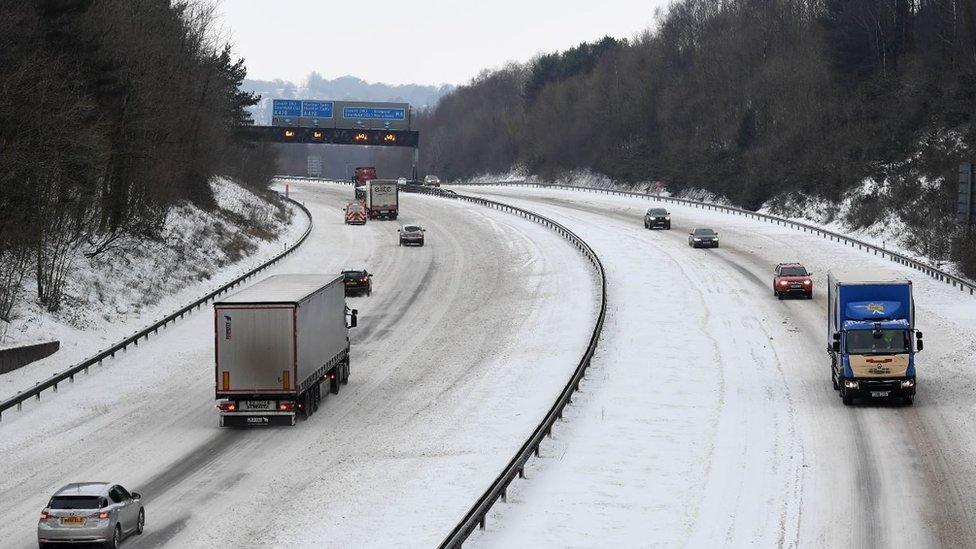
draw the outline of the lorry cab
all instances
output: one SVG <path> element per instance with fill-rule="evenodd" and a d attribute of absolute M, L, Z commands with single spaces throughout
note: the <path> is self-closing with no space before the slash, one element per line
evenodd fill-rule
<path fill-rule="evenodd" d="M 914 329 L 914 305 L 911 281 L 899 276 L 882 272 L 854 273 L 840 273 L 832 271 L 828 274 L 828 352 L 831 357 L 832 382 L 835 389 L 839 391 L 845 405 L 852 404 L 855 398 L 900 398 L 907 404 L 912 404 L 916 389 L 916 373 L 915 354 L 923 348 L 922 333 Z"/>

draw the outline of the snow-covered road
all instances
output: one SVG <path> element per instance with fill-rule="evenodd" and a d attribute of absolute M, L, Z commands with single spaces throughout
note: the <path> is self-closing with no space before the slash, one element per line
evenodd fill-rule
<path fill-rule="evenodd" d="M 485 532 L 472 535 L 473 545 L 492 547 L 976 547 L 976 405 L 976 300 L 912 270 L 815 236 L 746 218 L 669 204 L 673 221 L 672 231 L 646 231 L 640 221 L 645 209 L 655 203 L 639 199 L 543 189 L 459 187 L 455 190 L 507 202 L 553 218 L 586 239 L 601 257 L 608 274 L 608 319 L 599 348 L 581 392 L 539 460 L 530 461 L 527 480 L 513 483 L 507 504 L 496 505 Z M 846 408 L 831 388 L 825 338 L 825 282 L 828 268 L 873 267 L 900 269 L 915 282 L 919 329 L 925 332 L 926 348 L 919 356 L 919 393 L 914 408 L 870 403 Z M 816 299 L 777 301 L 771 294 L 772 267 L 783 261 L 801 261 L 815 272 Z M 722 249 L 694 250 L 685 244 L 689 229 L 707 225 L 722 233 Z"/>
<path fill-rule="evenodd" d="M 521 218 L 467 203 L 422 196 L 401 195 L 402 213 L 399 222 L 374 221 L 361 228 L 343 225 L 341 209 L 353 192 L 349 186 L 291 183 L 292 197 L 305 202 L 314 216 L 313 234 L 302 248 L 264 276 L 280 272 L 337 272 L 343 268 L 365 267 L 375 274 L 373 296 L 348 300 L 360 310 L 360 326 L 352 332 L 352 377 L 339 395 L 327 397 L 314 417 L 290 429 L 220 430 L 213 406 L 212 315 L 206 309 L 40 403 L 28 403 L 22 413 L 5 414 L 0 429 L 0 538 L 2 547 L 34 546 L 36 518 L 52 492 L 67 482 L 101 480 L 118 482 L 145 495 L 147 512 L 147 534 L 126 543 L 130 547 L 429 547 L 439 542 L 508 460 L 549 407 L 584 351 L 596 309 L 595 280 L 580 254 L 554 233 Z M 416 221 L 427 227 L 428 245 L 422 248 L 397 247 L 396 225 Z"/>

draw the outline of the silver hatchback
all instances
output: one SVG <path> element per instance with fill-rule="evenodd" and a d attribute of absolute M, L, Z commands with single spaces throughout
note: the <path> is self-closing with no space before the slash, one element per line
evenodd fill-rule
<path fill-rule="evenodd" d="M 117 548 L 125 537 L 132 534 L 141 534 L 144 530 L 145 512 L 140 493 L 129 493 L 123 486 L 100 482 L 68 484 L 55 493 L 41 514 L 38 524 L 38 544 L 41 549 L 69 544 L 88 543 L 101 543 L 108 547 Z"/>

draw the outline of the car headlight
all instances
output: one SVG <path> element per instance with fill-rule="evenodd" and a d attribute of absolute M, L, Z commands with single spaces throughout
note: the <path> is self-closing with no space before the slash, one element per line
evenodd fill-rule
<path fill-rule="evenodd" d="M 804 279 L 803 284 L 808 286 L 812 284 L 813 283 L 809 280 L 805 280 Z"/>
<path fill-rule="evenodd" d="M 788 284 L 788 282 L 784 280 L 782 281 L 781 281 L 778 283 L 782 286 L 787 286 Z"/>
<path fill-rule="evenodd" d="M 914 386 L 915 385 L 914 380 L 908 379 L 906 380 L 902 380 L 901 383 L 901 388 L 910 388 Z"/>
<path fill-rule="evenodd" d="M 670 217 L 670 216 L 664 216 L 666 217 L 663 219 L 668 220 L 672 219 Z"/>
<path fill-rule="evenodd" d="M 844 384 L 846 388 L 851 389 L 858 389 L 859 385 L 859 382 L 855 380 L 845 380 Z"/>
<path fill-rule="evenodd" d="M 701 239 L 699 238 L 694 238 L 694 241 L 699 242 L 697 241 L 701 241 Z"/>

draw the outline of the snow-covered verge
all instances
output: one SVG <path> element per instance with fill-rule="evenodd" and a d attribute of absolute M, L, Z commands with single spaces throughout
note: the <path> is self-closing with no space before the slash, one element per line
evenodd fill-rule
<path fill-rule="evenodd" d="M 23 388 L 24 382 L 37 381 L 104 348 L 215 289 L 272 257 L 300 237 L 309 223 L 304 215 L 296 215 L 297 208 L 274 196 L 261 196 L 228 179 L 216 178 L 211 182 L 217 206 L 213 211 L 205 211 L 189 203 L 179 204 L 168 213 L 159 238 L 151 240 L 128 237 L 113 244 L 110 249 L 92 258 L 80 254 L 75 258 L 66 285 L 61 309 L 54 313 L 47 311 L 31 297 L 29 282 L 25 282 L 22 295 L 27 297 L 15 309 L 10 323 L 0 321 L 0 342 L 7 346 L 43 340 L 61 340 L 61 350 L 52 356 L 0 377 L 0 398 Z"/>
<path fill-rule="evenodd" d="M 936 235 L 913 229 L 905 219 L 906 215 L 917 214 L 924 205 L 915 203 L 906 205 L 902 210 L 890 210 L 883 212 L 864 212 L 880 206 L 873 206 L 881 197 L 891 193 L 889 182 L 867 179 L 859 186 L 846 193 L 839 202 L 835 202 L 797 192 L 785 193 L 766 202 L 759 212 L 813 225 L 891 250 L 949 272 L 957 276 L 963 276 L 958 267 L 947 258 L 948 250 Z M 932 192 L 941 183 L 937 181 L 920 180 L 919 186 Z"/>
<path fill-rule="evenodd" d="M 921 177 L 917 182 L 919 196 L 913 201 L 909 201 L 900 209 L 885 209 L 886 198 L 897 192 L 889 179 L 878 180 L 866 179 L 857 187 L 848 192 L 837 202 L 797 192 L 784 193 L 769 200 L 759 209 L 759 213 L 776 216 L 815 226 L 890 250 L 958 276 L 964 276 L 956 264 L 949 259 L 945 229 L 936 222 L 925 228 L 914 228 L 906 218 L 933 215 L 935 209 L 930 203 L 942 182 Z M 480 184 L 517 181 L 535 184 L 548 184 L 609 189 L 666 196 L 732 207 L 741 207 L 725 197 L 704 189 L 693 188 L 671 193 L 665 185 L 659 193 L 655 182 L 651 181 L 629 184 L 586 170 L 575 171 L 548 182 L 518 169 L 506 174 L 484 174 L 461 183 Z"/>

